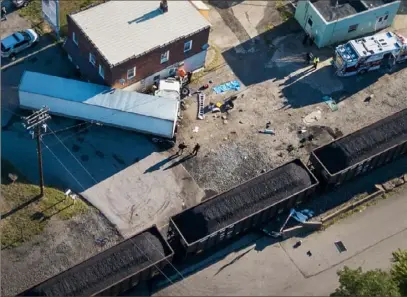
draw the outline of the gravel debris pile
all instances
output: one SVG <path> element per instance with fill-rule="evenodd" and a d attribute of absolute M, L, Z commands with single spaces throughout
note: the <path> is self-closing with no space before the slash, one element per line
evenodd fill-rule
<path fill-rule="evenodd" d="M 165 247 L 160 239 L 154 234 L 149 231 L 145 231 L 95 256 L 68 270 L 21 294 L 23 296 L 89 296 L 98 292 L 128 276 L 144 269 L 154 263 L 164 258 L 164 255 L 168 255 L 169 250 Z"/>
<path fill-rule="evenodd" d="M 313 181 L 307 170 L 296 162 L 292 162 L 261 175 L 237 187 L 219 195 L 199 205 L 180 214 L 174 218 L 174 221 L 187 241 L 191 243 L 202 238 L 227 226 L 266 207 L 274 204 L 290 196 L 311 186 Z"/>
<path fill-rule="evenodd" d="M 332 175 L 342 170 L 393 146 L 407 140 L 407 108 L 401 111 L 362 129 L 345 137 L 314 151 L 316 155 L 329 171 Z"/>

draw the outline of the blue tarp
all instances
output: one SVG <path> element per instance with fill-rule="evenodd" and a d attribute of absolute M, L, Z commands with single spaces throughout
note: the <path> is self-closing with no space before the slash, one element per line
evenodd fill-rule
<path fill-rule="evenodd" d="M 314 213 L 310 210 L 306 209 L 299 211 L 297 211 L 293 209 L 290 210 L 290 215 L 297 221 L 301 223 L 304 223 L 314 215 Z"/>
<path fill-rule="evenodd" d="M 239 91 L 240 89 L 240 84 L 237 80 L 233 80 L 235 81 L 232 81 L 219 85 L 215 87 L 213 87 L 213 91 L 214 90 L 216 94 L 218 94 L 231 90 Z"/>

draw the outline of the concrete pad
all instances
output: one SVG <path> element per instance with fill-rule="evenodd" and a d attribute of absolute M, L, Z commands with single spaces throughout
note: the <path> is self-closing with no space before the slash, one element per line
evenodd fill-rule
<path fill-rule="evenodd" d="M 232 7 L 233 14 L 235 15 L 251 38 L 256 37 L 259 33 L 257 27 L 261 20 L 264 18 L 267 5 L 269 1 L 252 1 L 244 3 L 247 5 L 237 5 Z"/>
<path fill-rule="evenodd" d="M 223 19 L 215 9 L 211 8 L 209 12 L 209 20 L 212 26 L 209 39 L 211 44 L 213 44 L 222 50 L 237 46 L 240 42 L 238 39 L 230 29 L 229 27 L 225 25 Z"/>
<path fill-rule="evenodd" d="M 315 233 L 305 238 L 301 247 L 296 249 L 291 248 L 299 238 L 292 238 L 284 242 L 282 245 L 290 257 L 305 276 L 309 277 L 317 274 L 360 253 L 370 247 L 387 238 L 407 229 L 407 220 L 402 219 L 407 212 L 407 203 L 405 203 L 405 197 L 401 196 L 382 201 L 379 207 L 373 207 L 361 213 L 356 214 L 338 224 L 333 225 L 325 231 L 319 233 Z M 348 250 L 340 254 L 333 243 L 337 241 L 342 241 Z M 305 254 L 309 249 L 312 253 L 311 258 Z M 398 201 L 399 206 L 395 209 L 394 204 Z"/>
<path fill-rule="evenodd" d="M 64 132 L 57 132 L 58 137 L 64 142 L 63 146 L 53 134 L 43 136 L 43 141 L 51 150 L 53 154 L 43 145 L 44 173 L 46 184 L 70 189 L 83 195 L 87 200 L 101 211 L 117 228 L 124 237 L 130 236 L 154 224 L 159 226 L 168 223 L 168 217 L 181 211 L 183 202 L 187 207 L 197 204 L 204 195 L 191 177 L 180 164 L 167 170 L 163 170 L 180 159 L 168 160 L 166 153 L 160 153 L 160 149 L 143 135 L 108 127 L 101 127 L 87 124 Z M 37 160 L 34 142 L 18 121 L 7 130 L 2 132 L 2 156 L 12 163 L 33 182 L 38 182 Z M 75 121 L 54 117 L 48 123 L 53 131 L 56 131 L 79 124 Z M 80 132 L 86 127 L 90 128 Z"/>

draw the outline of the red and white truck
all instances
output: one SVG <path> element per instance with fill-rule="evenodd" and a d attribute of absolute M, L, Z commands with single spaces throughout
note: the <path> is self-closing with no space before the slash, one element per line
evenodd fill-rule
<path fill-rule="evenodd" d="M 336 72 L 338 76 L 351 76 L 357 74 L 361 74 L 384 67 L 388 67 L 390 68 L 396 64 L 407 60 L 407 39 L 401 35 L 391 32 L 382 33 L 349 41 L 347 43 L 337 46 L 335 50 L 335 56 L 333 62 Z"/>

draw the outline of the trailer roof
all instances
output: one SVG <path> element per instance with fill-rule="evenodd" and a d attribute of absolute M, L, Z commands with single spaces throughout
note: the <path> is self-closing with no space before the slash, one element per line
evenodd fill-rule
<path fill-rule="evenodd" d="M 305 166 L 300 161 L 296 160 L 268 172 L 248 181 L 235 188 L 234 188 L 183 212 L 173 218 L 174 222 L 186 240 L 190 244 L 230 225 L 265 208 L 281 201 L 297 193 L 306 189 L 316 182 L 309 173 Z"/>
<path fill-rule="evenodd" d="M 20 83 L 19 91 L 38 94 L 64 100 L 77 102 L 132 113 L 155 118 L 172 121 L 176 122 L 179 104 L 177 99 L 154 96 L 136 92 L 125 91 L 91 83 L 43 74 L 29 71 L 25 71 Z"/>
<path fill-rule="evenodd" d="M 172 252 L 155 227 L 153 227 L 133 237 L 128 239 L 109 249 L 67 270 L 24 292 L 19 296 L 90 296 L 106 289 L 125 278 L 137 273 L 158 262 L 169 256 Z"/>
<path fill-rule="evenodd" d="M 399 112 L 377 122 L 318 149 L 314 150 L 315 155 L 332 175 L 346 168 L 375 155 L 400 143 L 407 140 L 407 108 Z"/>
<path fill-rule="evenodd" d="M 189 1 L 168 1 L 168 12 L 164 13 L 159 9 L 160 1 L 110 1 L 70 15 L 73 20 L 81 29 L 88 38 L 98 49 L 110 65 L 117 65 L 130 58 L 139 56 L 144 53 L 173 42 L 176 40 L 189 36 L 206 28 L 211 27 L 209 23 Z"/>

